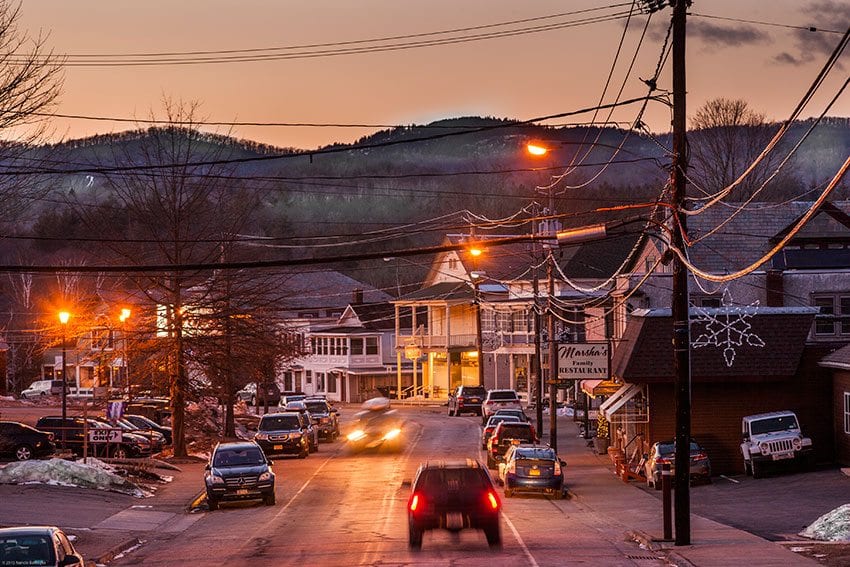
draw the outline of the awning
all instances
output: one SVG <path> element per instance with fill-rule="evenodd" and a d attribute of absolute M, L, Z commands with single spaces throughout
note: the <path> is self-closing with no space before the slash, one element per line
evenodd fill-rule
<path fill-rule="evenodd" d="M 624 386 L 604 402 L 599 409 L 608 421 L 611 421 L 613 415 L 625 405 L 630 400 L 642 390 L 642 386 L 635 384 L 629 384 Z"/>
<path fill-rule="evenodd" d="M 581 389 L 588 395 L 592 397 L 610 395 L 615 393 L 621 389 L 622 384 L 608 380 L 581 380 Z"/>

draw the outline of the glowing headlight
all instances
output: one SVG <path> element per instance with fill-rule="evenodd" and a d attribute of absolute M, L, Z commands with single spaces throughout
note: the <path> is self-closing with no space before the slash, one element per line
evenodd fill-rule
<path fill-rule="evenodd" d="M 266 481 L 271 479 L 271 472 L 268 472 L 268 471 L 261 474 L 258 479 L 261 482 Z"/>
<path fill-rule="evenodd" d="M 395 438 L 399 436 L 401 432 L 401 430 L 397 428 L 389 431 L 383 436 L 383 440 L 387 441 Z"/>
<path fill-rule="evenodd" d="M 255 435 L 255 439 L 264 441 L 268 440 L 269 437 L 267 433 L 258 433 Z"/>
<path fill-rule="evenodd" d="M 361 439 L 365 437 L 366 435 L 364 431 L 359 429 L 354 431 L 353 431 L 347 435 L 347 439 L 350 441 L 356 441 Z"/>

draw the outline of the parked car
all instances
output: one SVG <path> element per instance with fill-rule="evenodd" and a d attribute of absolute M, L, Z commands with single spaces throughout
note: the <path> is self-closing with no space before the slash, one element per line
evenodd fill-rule
<path fill-rule="evenodd" d="M 483 531 L 492 549 L 501 545 L 500 521 L 501 503 L 487 470 L 474 460 L 455 462 L 431 462 L 423 464 L 419 467 L 412 485 L 412 490 L 408 503 L 409 547 L 419 550 L 422 546 L 423 532 L 442 528 L 454 533 L 469 528 Z"/>
<path fill-rule="evenodd" d="M 10 455 L 20 461 L 52 455 L 55 451 L 54 435 L 49 432 L 41 431 L 22 423 L 10 421 L 0 421 L 0 454 Z"/>
<path fill-rule="evenodd" d="M 29 387 L 21 392 L 20 397 L 23 399 L 31 399 L 53 395 L 61 395 L 63 386 L 63 380 L 40 380 L 31 383 Z"/>
<path fill-rule="evenodd" d="M 522 409 L 520 400 L 516 391 L 507 389 L 489 390 L 485 399 L 482 405 L 482 423 L 486 424 L 487 419 L 498 410 L 510 408 L 515 409 Z"/>
<path fill-rule="evenodd" d="M 496 410 L 493 414 L 493 416 L 508 415 L 516 416 L 519 421 L 526 423 L 530 423 L 531 421 L 528 415 L 522 409 L 512 408 L 504 408 Z"/>
<path fill-rule="evenodd" d="M 289 402 L 296 401 L 302 401 L 308 397 L 304 392 L 298 391 L 287 391 L 282 393 L 281 398 L 278 404 L 281 407 L 285 407 Z"/>
<path fill-rule="evenodd" d="M 332 441 L 338 437 L 340 432 L 338 415 L 338 410 L 330 405 L 325 399 L 317 398 L 305 398 L 304 403 L 311 417 L 313 424 L 319 436 Z"/>
<path fill-rule="evenodd" d="M 151 453 L 154 454 L 161 452 L 165 444 L 165 438 L 163 434 L 148 428 L 141 428 L 126 419 L 120 419 L 109 425 L 121 427 L 125 432 L 143 436 L 150 442 L 151 449 Z"/>
<path fill-rule="evenodd" d="M 534 429 L 531 424 L 527 423 L 503 421 L 497 425 L 492 435 L 488 440 L 487 453 L 487 465 L 489 469 L 497 469 L 497 463 L 503 460 L 505 454 L 514 441 L 534 444 L 538 441 Z"/>
<path fill-rule="evenodd" d="M 564 469 L 567 462 L 560 460 L 552 448 L 547 446 L 515 444 L 509 447 L 502 463 L 499 463 L 499 478 L 504 487 L 504 497 L 510 497 L 516 492 L 542 492 L 553 496 L 559 499 L 564 497 Z"/>
<path fill-rule="evenodd" d="M 161 440 L 156 441 L 141 432 L 137 432 L 133 426 L 125 423 L 117 422 L 114 424 L 99 418 L 89 418 L 89 432 L 93 429 L 106 429 L 110 430 L 121 429 L 121 438 L 120 442 L 113 444 L 107 444 L 108 456 L 114 458 L 126 458 L 147 457 L 156 452 L 154 447 L 159 443 L 161 451 Z M 89 443 L 90 451 L 96 451 Z"/>
<path fill-rule="evenodd" d="M 284 411 L 291 412 L 296 412 L 301 413 L 309 427 L 306 431 L 310 441 L 310 452 L 316 452 L 319 448 L 319 429 L 313 425 L 314 422 L 304 401 L 289 401 L 284 408 Z"/>
<path fill-rule="evenodd" d="M 0 529 L 0 566 L 52 566 L 56 567 L 76 565 L 85 566 L 85 561 L 82 555 L 76 550 L 68 537 L 60 528 L 51 526 L 27 526 L 4 528 Z"/>
<path fill-rule="evenodd" d="M 671 473 L 675 475 L 675 442 L 671 441 L 657 442 L 653 444 L 644 464 L 647 485 L 657 490 L 662 489 L 662 465 L 670 464 Z M 711 467 L 708 455 L 698 443 L 692 440 L 690 444 L 690 478 L 692 483 L 696 481 L 711 482 Z"/>
<path fill-rule="evenodd" d="M 109 424 L 90 418 L 86 423 L 82 417 L 66 417 L 63 423 L 61 416 L 43 416 L 36 422 L 36 429 L 54 434 L 54 442 L 61 447 L 64 432 L 66 447 L 78 455 L 83 456 L 84 438 L 86 433 L 93 429 L 113 429 Z M 151 452 L 150 443 L 144 436 L 124 433 L 122 429 L 121 442 L 88 444 L 90 455 L 98 455 L 102 451 L 108 452 L 108 457 L 121 458 L 148 456 Z"/>
<path fill-rule="evenodd" d="M 271 406 L 280 404 L 281 399 L 281 390 L 275 382 L 271 382 L 261 385 L 258 390 L 258 383 L 252 382 L 237 392 L 237 397 L 246 402 L 249 406 L 263 405 L 267 404 Z"/>
<path fill-rule="evenodd" d="M 448 416 L 459 416 L 463 413 L 472 413 L 480 416 L 482 411 L 482 404 L 487 393 L 486 389 L 482 386 L 461 385 L 449 394 L 448 403 Z"/>
<path fill-rule="evenodd" d="M 159 424 L 146 416 L 133 414 L 125 414 L 123 419 L 125 419 L 140 429 L 144 430 L 149 429 L 157 432 L 163 435 L 166 444 L 168 445 L 172 444 L 172 428 L 165 426 Z"/>
<path fill-rule="evenodd" d="M 265 414 L 260 421 L 254 439 L 267 456 L 277 455 L 294 454 L 301 458 L 305 458 L 311 451 L 312 426 L 304 415 L 298 412 L 279 412 L 281 413 Z"/>
<path fill-rule="evenodd" d="M 205 486 L 209 510 L 213 511 L 217 509 L 221 501 L 230 500 L 261 499 L 266 506 L 275 505 L 275 476 L 271 467 L 271 463 L 256 442 L 221 442 L 215 447 L 205 468 Z"/>
<path fill-rule="evenodd" d="M 742 442 L 740 446 L 744 461 L 745 472 L 756 478 L 762 477 L 765 467 L 771 464 L 795 463 L 804 466 L 812 465 L 813 448 L 812 439 L 803 435 L 796 414 L 790 410 L 773 412 L 746 416 L 742 417 Z"/>
<path fill-rule="evenodd" d="M 482 433 L 482 449 L 487 450 L 487 443 L 490 437 L 496 428 L 497 425 L 503 421 L 509 421 L 520 422 L 518 417 L 510 415 L 494 415 L 489 418 L 487 423 L 484 427 Z"/>

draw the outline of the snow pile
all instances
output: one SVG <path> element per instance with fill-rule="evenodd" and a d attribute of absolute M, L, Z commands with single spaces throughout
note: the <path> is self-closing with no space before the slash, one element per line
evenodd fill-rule
<path fill-rule="evenodd" d="M 147 496 L 140 488 L 114 472 L 114 468 L 94 458 L 89 458 L 87 464 L 59 459 L 22 461 L 10 463 L 0 470 L 0 484 L 24 484 L 35 483 L 96 489 L 117 492 L 140 498 Z"/>
<path fill-rule="evenodd" d="M 823 515 L 805 529 L 798 535 L 808 538 L 825 541 L 850 541 L 850 504 L 845 504 Z"/>

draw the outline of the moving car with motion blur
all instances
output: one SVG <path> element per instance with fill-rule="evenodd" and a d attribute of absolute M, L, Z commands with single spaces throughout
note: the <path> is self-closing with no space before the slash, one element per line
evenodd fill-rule
<path fill-rule="evenodd" d="M 464 461 L 448 462 L 426 462 L 419 467 L 412 485 L 412 490 L 408 503 L 409 547 L 420 550 L 424 531 L 443 529 L 456 533 L 466 529 L 483 530 L 490 548 L 498 548 L 501 544 L 500 518 L 501 504 L 488 471 L 476 461 L 469 459 Z"/>
<path fill-rule="evenodd" d="M 275 505 L 275 476 L 271 469 L 271 464 L 257 443 L 252 442 L 235 442 L 219 443 L 214 449 L 206 466 L 204 479 L 209 510 L 215 511 L 222 500 L 262 499 L 265 506 Z"/>
<path fill-rule="evenodd" d="M 306 458 L 311 451 L 312 439 L 312 426 L 307 422 L 308 418 L 298 412 L 280 412 L 264 415 L 260 421 L 254 439 L 266 456 L 294 454 L 301 458 Z"/>
<path fill-rule="evenodd" d="M 28 526 L 4 528 L 0 529 L 0 566 L 51 566 L 56 567 L 76 565 L 83 566 L 86 562 L 77 551 L 68 537 L 60 528 L 52 526 Z"/>
<path fill-rule="evenodd" d="M 356 419 L 351 430 L 346 437 L 349 450 L 355 452 L 367 450 L 391 452 L 399 452 L 403 445 L 403 437 L 402 432 L 403 422 L 396 411 L 390 408 L 390 402 L 388 398 L 379 397 L 370 399 L 363 403 L 362 410 L 355 415 Z"/>
<path fill-rule="evenodd" d="M 507 499 L 517 492 L 541 492 L 559 499 L 564 498 L 564 470 L 566 462 L 559 459 L 552 447 L 537 445 L 530 445 L 515 443 L 507 451 L 503 461 L 498 466 L 500 483 L 504 485 L 504 494 Z"/>
<path fill-rule="evenodd" d="M 671 474 L 675 474 L 675 442 L 671 440 L 663 442 L 657 442 L 653 444 L 645 462 L 645 470 L 647 485 L 661 491 L 662 485 L 661 473 L 663 464 L 670 464 Z M 691 484 L 698 480 L 707 483 L 711 483 L 711 467 L 709 457 L 702 447 L 696 442 L 691 440 L 689 454 Z"/>

